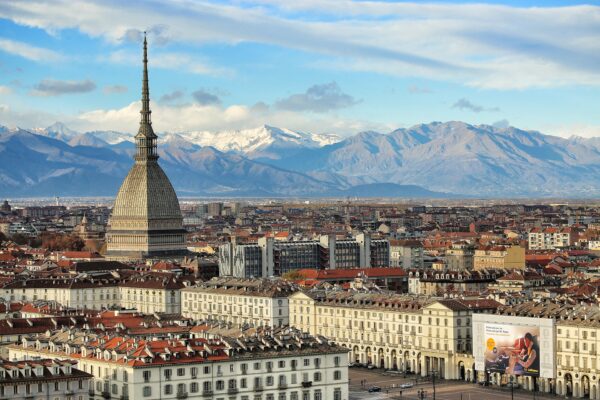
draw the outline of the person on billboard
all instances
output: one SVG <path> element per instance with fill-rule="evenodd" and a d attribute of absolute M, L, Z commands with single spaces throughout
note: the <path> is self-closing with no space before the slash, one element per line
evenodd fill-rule
<path fill-rule="evenodd" d="M 540 363 L 539 360 L 539 345 L 537 341 L 537 337 L 528 332 L 524 336 L 522 339 L 518 339 L 520 342 L 518 347 L 513 354 L 511 361 L 509 364 L 508 373 L 516 375 L 538 375 Z"/>

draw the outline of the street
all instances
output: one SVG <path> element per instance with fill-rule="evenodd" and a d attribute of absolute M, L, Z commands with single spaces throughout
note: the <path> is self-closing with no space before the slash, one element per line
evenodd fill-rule
<path fill-rule="evenodd" d="M 405 378 L 401 375 L 389 375 L 377 370 L 368 370 L 364 368 L 349 368 L 350 384 L 350 400 L 360 400 L 364 399 L 375 400 L 419 400 L 418 390 L 426 391 L 424 399 L 433 399 L 433 386 L 431 381 L 420 377 L 415 382 L 416 375 L 409 375 Z M 435 386 L 436 390 L 436 400 L 511 400 L 511 394 L 509 389 L 483 387 L 477 384 L 453 381 L 436 380 Z M 520 390 L 515 390 L 513 395 L 515 400 L 523 400 L 551 398 L 556 397 L 548 395 L 543 396 L 539 393 L 534 393 Z M 381 387 L 382 392 L 369 393 L 368 388 L 374 386 Z M 404 383 L 412 383 L 414 387 L 407 389 L 400 389 L 399 385 Z M 363 386 L 360 381 L 367 381 Z"/>

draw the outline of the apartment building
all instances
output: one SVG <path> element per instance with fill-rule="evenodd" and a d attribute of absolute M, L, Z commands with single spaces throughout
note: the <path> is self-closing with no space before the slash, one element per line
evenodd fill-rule
<path fill-rule="evenodd" d="M 408 281 L 409 293 L 418 295 L 439 296 L 449 293 L 480 293 L 484 291 L 499 278 L 506 274 L 506 270 L 494 270 L 496 269 L 474 271 L 464 270 L 429 270 L 414 270 L 409 272 L 409 279 Z"/>
<path fill-rule="evenodd" d="M 40 359 L 28 361 L 11 361 L 0 359 L 0 397 L 21 400 L 87 400 L 89 396 L 89 385 L 92 375 L 74 368 L 76 361 L 67 360 Z"/>
<path fill-rule="evenodd" d="M 21 345 L 10 346 L 10 360 L 30 360 L 39 357 L 55 357 L 77 360 L 81 369 L 94 376 L 90 398 L 119 399 L 179 399 L 278 400 L 348 400 L 348 378 L 347 349 L 337 345 L 320 336 L 313 336 L 290 328 L 277 334 L 268 333 L 232 338 L 223 337 L 211 339 L 138 340 L 122 336 L 97 335 L 84 332 L 55 332 L 24 339 Z"/>
<path fill-rule="evenodd" d="M 482 246 L 475 249 L 473 260 L 473 270 L 490 269 L 525 269 L 525 248 L 520 246 Z"/>
<path fill-rule="evenodd" d="M 242 325 L 280 327 L 289 324 L 289 312 L 288 297 L 300 289 L 295 285 L 279 278 L 268 278 L 246 279 L 227 277 L 214 278 L 199 285 L 182 290 L 182 307 L 181 311 L 184 316 L 197 320 L 229 322 L 237 326 Z"/>
<path fill-rule="evenodd" d="M 425 376 L 434 371 L 440 377 L 448 379 L 474 379 L 471 332 L 471 317 L 474 312 L 493 312 L 500 304 L 492 300 L 470 300 L 454 299 L 436 300 L 426 297 L 409 296 L 390 293 L 360 293 L 352 291 L 334 290 L 316 290 L 298 292 L 290 296 L 290 324 L 313 334 L 326 336 L 350 350 L 349 361 L 371 364 L 378 368 L 387 368 L 413 372 Z"/>
<path fill-rule="evenodd" d="M 528 236 L 529 250 L 551 250 L 568 248 L 570 246 L 574 243 L 575 237 L 573 230 L 568 227 L 561 228 L 557 227 L 550 227 L 546 228 L 534 228 L 529 231 Z"/>
<path fill-rule="evenodd" d="M 373 239 L 367 234 L 360 234 L 351 240 L 338 240 L 334 235 L 322 236 L 318 240 L 294 241 L 276 240 L 272 237 L 259 238 L 257 243 L 238 244 L 235 238 L 230 243 L 219 246 L 219 276 L 233 276 L 243 278 L 281 276 L 288 272 L 300 269 L 330 269 L 384 267 L 390 267 L 390 250 L 389 241 L 380 239 Z"/>
<path fill-rule="evenodd" d="M 474 257 L 475 251 L 474 246 L 466 243 L 454 243 L 450 249 L 447 249 L 444 258 L 446 262 L 446 267 L 450 270 L 472 270 L 474 267 Z"/>
<path fill-rule="evenodd" d="M 424 268 L 423 246 L 421 242 L 417 240 L 390 240 L 390 266 L 395 267 L 402 267 L 406 269 L 417 268 Z"/>

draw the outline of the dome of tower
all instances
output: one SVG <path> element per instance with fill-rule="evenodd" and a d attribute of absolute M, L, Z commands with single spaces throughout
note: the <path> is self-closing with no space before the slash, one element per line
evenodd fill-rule
<path fill-rule="evenodd" d="M 119 189 L 112 213 L 112 220 L 121 218 L 134 219 L 181 219 L 182 217 L 177 196 L 175 191 L 168 178 L 158 163 L 135 163 Z"/>

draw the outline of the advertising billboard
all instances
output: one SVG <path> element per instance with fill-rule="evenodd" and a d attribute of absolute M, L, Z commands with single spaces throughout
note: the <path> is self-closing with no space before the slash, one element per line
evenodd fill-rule
<path fill-rule="evenodd" d="M 475 359 L 475 370 L 490 373 L 496 373 L 519 376 L 527 376 L 547 378 L 555 378 L 555 339 L 554 320 L 545 318 L 525 317 L 510 315 L 486 314 L 474 314 L 472 327 L 473 331 L 473 351 Z"/>
<path fill-rule="evenodd" d="M 539 338 L 540 332 L 539 327 L 533 326 L 515 326 L 487 323 L 484 326 L 485 352 L 484 354 L 485 358 L 484 367 L 486 371 L 504 373 L 511 375 L 540 376 L 540 355 Z"/>

